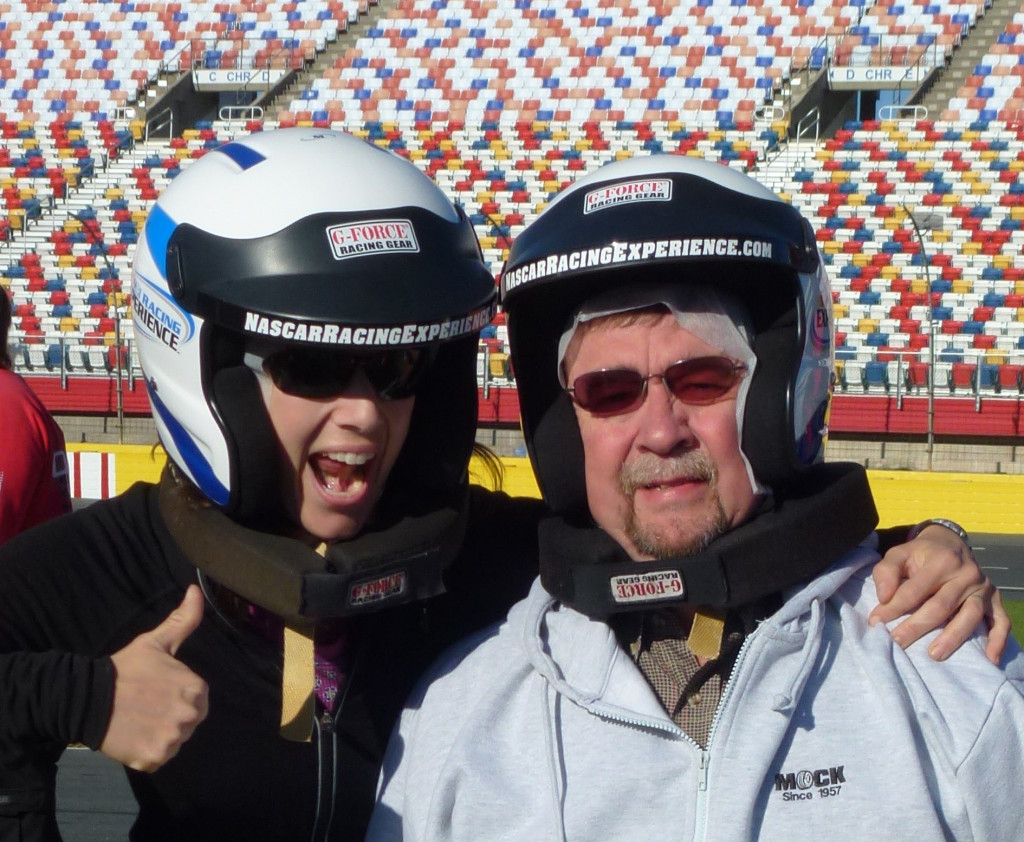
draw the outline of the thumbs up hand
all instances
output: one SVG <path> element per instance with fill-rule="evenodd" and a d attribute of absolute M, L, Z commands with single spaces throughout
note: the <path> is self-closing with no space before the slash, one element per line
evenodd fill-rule
<path fill-rule="evenodd" d="M 203 614 L 203 596 L 197 585 L 190 585 L 179 606 L 156 628 L 139 636 L 111 657 L 116 673 L 113 709 L 107 731 L 100 748 L 101 753 L 135 770 L 152 772 L 174 757 L 208 713 L 208 688 L 205 681 L 174 657 L 179 647 L 200 624 Z"/>

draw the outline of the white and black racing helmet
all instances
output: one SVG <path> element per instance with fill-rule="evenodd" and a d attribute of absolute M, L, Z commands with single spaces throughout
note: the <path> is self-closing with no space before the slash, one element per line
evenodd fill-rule
<path fill-rule="evenodd" d="M 589 523 L 582 445 L 571 401 L 558 377 L 559 338 L 583 303 L 622 285 L 691 285 L 721 290 L 740 302 L 751 318 L 750 340 L 755 359 L 739 430 L 741 449 L 757 483 L 780 494 L 822 460 L 833 375 L 833 332 L 831 292 L 812 228 L 799 212 L 754 179 L 720 164 L 676 155 L 636 156 L 606 165 L 563 191 L 515 241 L 500 278 L 501 304 L 506 314 L 526 445 L 545 501 L 556 515 L 575 525 Z M 548 564 L 546 586 L 565 600 L 574 602 L 571 582 L 560 589 Z M 735 588 L 727 582 L 703 602 L 727 602 L 735 598 Z M 554 574 L 570 576 L 578 565 L 569 550 L 568 570 Z M 600 606 L 587 613 L 605 614 L 608 606 Z"/>
<path fill-rule="evenodd" d="M 831 295 L 812 229 L 796 210 L 755 180 L 722 165 L 688 157 L 661 155 L 630 158 L 604 167 L 566 189 L 514 243 L 501 277 L 502 306 L 506 313 L 526 437 L 546 500 L 557 512 L 579 507 L 583 490 L 581 457 L 572 472 L 546 458 L 548 447 L 565 454 L 567 431 L 575 428 L 572 406 L 557 377 L 557 339 L 580 306 L 605 290 L 626 283 L 679 283 L 723 289 L 741 302 L 753 320 L 753 348 L 757 361 L 749 389 L 741 443 L 757 479 L 768 486 L 783 482 L 822 458 L 833 358 Z"/>
<path fill-rule="evenodd" d="M 417 348 L 427 350 L 433 362 L 418 389 L 408 438 L 377 509 L 398 516 L 409 506 L 421 509 L 448 503 L 466 486 L 468 464 L 475 439 L 477 336 L 493 315 L 496 288 L 467 216 L 414 164 L 387 150 L 342 132 L 298 128 L 254 133 L 219 146 L 182 171 L 157 200 L 148 217 L 135 256 L 132 277 L 132 304 L 139 354 L 160 439 L 174 465 L 221 511 L 236 521 L 271 528 L 280 494 L 274 435 L 254 375 L 242 361 L 247 347 L 263 342 L 364 352 Z"/>

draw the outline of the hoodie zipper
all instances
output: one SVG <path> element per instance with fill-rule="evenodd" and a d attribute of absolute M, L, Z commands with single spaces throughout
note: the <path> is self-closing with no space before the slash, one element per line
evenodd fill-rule
<path fill-rule="evenodd" d="M 348 674 L 335 699 L 334 713 L 322 708 L 318 717 L 314 717 L 314 729 L 318 743 L 317 773 L 318 789 L 311 842 L 327 842 L 330 838 L 337 801 L 338 771 L 339 752 L 337 723 L 342 714 L 348 694 L 366 650 L 365 645 L 359 645 L 352 660 Z"/>
<path fill-rule="evenodd" d="M 335 806 L 335 792 L 337 784 L 337 733 L 335 727 L 335 721 L 330 712 L 323 710 L 319 717 L 314 717 L 314 729 L 318 745 L 317 771 L 318 789 L 311 842 L 318 842 L 329 839 Z"/>
<path fill-rule="evenodd" d="M 750 641 L 757 629 L 745 636 L 734 661 L 711 723 L 706 748 L 700 748 L 698 789 L 695 822 L 695 838 L 704 841 L 707 837 L 707 822 L 709 782 L 709 776 L 711 761 L 711 751 L 722 712 L 733 694 L 734 678 L 739 670 L 748 650 Z"/>

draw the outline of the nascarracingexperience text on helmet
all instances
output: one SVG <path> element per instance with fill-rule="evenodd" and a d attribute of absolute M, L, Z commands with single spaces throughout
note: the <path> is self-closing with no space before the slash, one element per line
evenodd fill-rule
<path fill-rule="evenodd" d="M 132 308 L 140 358 L 160 439 L 178 473 L 200 492 L 202 505 L 165 476 L 160 501 L 178 542 L 200 570 L 247 599 L 285 616 L 314 617 L 337 616 L 438 592 L 440 571 L 457 550 L 464 522 L 469 460 L 475 440 L 477 334 L 493 317 L 496 289 L 469 220 L 426 175 L 400 156 L 342 132 L 297 128 L 255 133 L 223 144 L 183 170 L 159 197 L 147 219 L 132 268 Z M 366 353 L 422 348 L 433 361 L 416 393 L 408 437 L 368 528 L 357 538 L 330 546 L 324 557 L 282 536 L 277 444 L 255 375 L 243 362 L 246 347 L 261 342 Z"/>
<path fill-rule="evenodd" d="M 810 224 L 795 209 L 752 178 L 719 164 L 673 154 L 628 158 L 603 167 L 564 190 L 515 241 L 500 278 L 501 304 L 506 314 L 526 444 L 544 499 L 555 515 L 541 526 L 541 575 L 550 593 L 593 617 L 642 608 L 661 601 L 662 593 L 627 603 L 616 598 L 615 583 L 629 576 L 654 581 L 663 571 L 681 585 L 664 598 L 720 606 L 742 605 L 821 571 L 878 523 L 864 471 L 857 466 L 822 463 L 833 374 L 832 300 L 827 277 Z M 701 555 L 667 562 L 635 562 L 592 523 L 586 499 L 583 451 L 572 404 L 558 377 L 558 341 L 583 303 L 625 284 L 696 285 L 724 291 L 744 306 L 752 320 L 752 346 L 756 361 L 743 408 L 740 448 L 757 482 L 771 489 L 770 506 L 752 521 L 718 538 Z M 833 506 L 840 506 L 845 514 L 827 531 L 814 526 Z"/>

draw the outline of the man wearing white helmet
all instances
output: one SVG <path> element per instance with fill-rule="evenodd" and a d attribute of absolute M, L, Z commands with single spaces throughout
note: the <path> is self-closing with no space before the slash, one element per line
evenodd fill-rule
<path fill-rule="evenodd" d="M 1013 641 L 998 666 L 987 660 L 980 639 L 970 642 L 939 667 L 921 643 L 902 651 L 872 618 L 879 601 L 869 572 L 877 557 L 876 512 L 862 467 L 822 461 L 832 377 L 831 297 L 812 229 L 796 210 L 747 177 L 717 165 L 674 156 L 654 156 L 610 164 L 564 191 L 515 242 L 501 280 L 528 449 L 550 514 L 539 527 L 541 579 L 502 625 L 460 645 L 437 663 L 408 703 L 385 759 L 370 840 L 551 839 L 863 840 L 897 833 L 900 838 L 1013 840 L 1019 838 L 1019 791 L 1003 783 L 1024 777 L 1024 657 Z"/>

